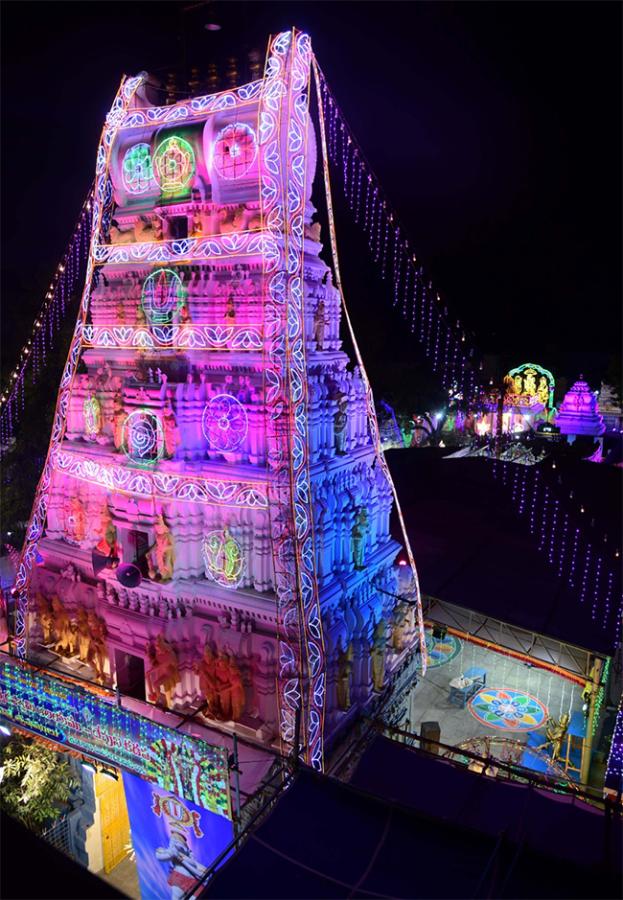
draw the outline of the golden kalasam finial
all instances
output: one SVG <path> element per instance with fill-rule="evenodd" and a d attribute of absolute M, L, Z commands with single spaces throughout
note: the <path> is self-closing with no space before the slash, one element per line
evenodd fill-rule
<path fill-rule="evenodd" d="M 220 81 L 216 65 L 213 61 L 208 64 L 208 69 L 207 82 L 208 92 L 211 93 L 218 91 L 220 85 Z"/>
<path fill-rule="evenodd" d="M 228 62 L 226 76 L 229 88 L 235 88 L 238 84 L 238 78 L 237 59 L 234 57 L 229 57 Z"/>
<path fill-rule="evenodd" d="M 189 90 L 191 96 L 196 96 L 199 92 L 201 82 L 200 79 L 199 67 L 191 67 L 190 78 L 188 82 L 188 86 Z"/>
<path fill-rule="evenodd" d="M 250 75 L 252 82 L 261 78 L 262 70 L 261 54 L 259 50 L 253 49 L 248 53 Z"/>
<path fill-rule="evenodd" d="M 176 101 L 176 78 L 175 73 L 171 72 L 167 74 L 166 93 L 166 105 L 173 105 Z"/>

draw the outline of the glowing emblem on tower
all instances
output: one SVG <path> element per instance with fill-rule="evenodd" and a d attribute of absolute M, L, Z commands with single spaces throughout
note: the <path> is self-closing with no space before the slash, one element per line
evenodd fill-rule
<path fill-rule="evenodd" d="M 220 131 L 216 138 L 214 148 L 214 165 L 219 175 L 226 179 L 236 179 L 246 174 L 255 160 L 257 153 L 257 143 L 255 134 L 252 128 L 245 124 L 238 123 L 228 125 Z"/>
<path fill-rule="evenodd" d="M 155 177 L 163 193 L 168 194 L 176 194 L 187 188 L 195 172 L 195 156 L 193 148 L 188 141 L 175 135 L 164 140 L 159 146 L 154 155 L 153 163 Z"/>
<path fill-rule="evenodd" d="M 165 441 L 164 431 L 159 418 L 156 414 L 146 409 L 140 409 L 134 411 L 127 416 L 123 426 L 123 449 L 130 460 L 136 464 L 148 466 L 153 465 L 161 459 L 164 453 Z"/>
<path fill-rule="evenodd" d="M 181 308 L 184 298 L 184 292 L 182 282 L 177 273 L 170 269 L 161 269 L 153 272 L 144 280 L 141 302 L 146 318 L 151 325 L 161 325 L 172 324 L 173 314 Z"/>
<path fill-rule="evenodd" d="M 129 148 L 125 153 L 122 166 L 122 174 L 124 186 L 130 193 L 141 194 L 147 191 L 153 178 L 153 170 L 149 143 L 139 143 Z"/>
<path fill-rule="evenodd" d="M 223 452 L 230 452 L 238 449 L 246 437 L 248 425 L 248 419 L 247 414 L 240 402 L 233 396 L 226 394 L 219 394 L 211 399 L 206 405 L 203 412 L 202 421 L 203 433 L 211 449 Z"/>
<path fill-rule="evenodd" d="M 204 537 L 202 549 L 207 575 L 220 585 L 230 589 L 236 588 L 241 582 L 244 566 L 244 560 L 241 546 L 232 536 L 228 528 L 221 530 L 212 531 Z"/>

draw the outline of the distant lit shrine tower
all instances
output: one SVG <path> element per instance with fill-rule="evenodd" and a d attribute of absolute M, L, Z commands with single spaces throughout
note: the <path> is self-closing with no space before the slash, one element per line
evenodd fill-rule
<path fill-rule="evenodd" d="M 107 117 L 97 155 L 90 262 L 75 333 L 60 388 L 49 452 L 38 490 L 18 578 L 17 653 L 117 687 L 122 695 L 188 713 L 199 709 L 205 724 L 288 750 L 298 734 L 306 759 L 318 769 L 323 766 L 323 743 L 387 685 L 388 677 L 424 639 L 416 576 L 398 579 L 400 544 L 389 535 L 393 489 L 382 456 L 370 390 L 363 369 L 351 366 L 340 339 L 342 299 L 330 269 L 320 258 L 320 226 L 313 223 L 312 187 L 317 161 L 316 137 L 308 113 L 312 53 L 308 35 L 287 31 L 270 40 L 264 77 L 245 86 L 164 106 L 153 105 L 156 94 L 147 76 L 125 79 Z"/>

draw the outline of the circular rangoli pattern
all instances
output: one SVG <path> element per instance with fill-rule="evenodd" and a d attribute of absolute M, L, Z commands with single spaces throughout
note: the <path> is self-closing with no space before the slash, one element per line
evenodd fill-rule
<path fill-rule="evenodd" d="M 511 689 L 484 688 L 476 693 L 469 702 L 468 707 L 473 716 L 487 726 L 500 730 L 519 732 L 525 732 L 537 729 L 543 725 L 547 717 L 547 709 L 538 699 L 526 693 Z"/>

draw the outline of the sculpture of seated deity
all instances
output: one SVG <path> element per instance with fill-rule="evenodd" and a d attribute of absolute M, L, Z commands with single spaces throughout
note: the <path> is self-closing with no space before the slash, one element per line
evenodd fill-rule
<path fill-rule="evenodd" d="M 149 701 L 158 703 L 161 689 L 165 696 L 166 706 L 171 708 L 173 700 L 173 692 L 180 679 L 177 654 L 171 645 L 162 634 L 158 634 L 155 642 L 149 645 L 148 653 L 150 662 L 150 668 L 147 674 L 147 678 L 149 689 Z"/>

